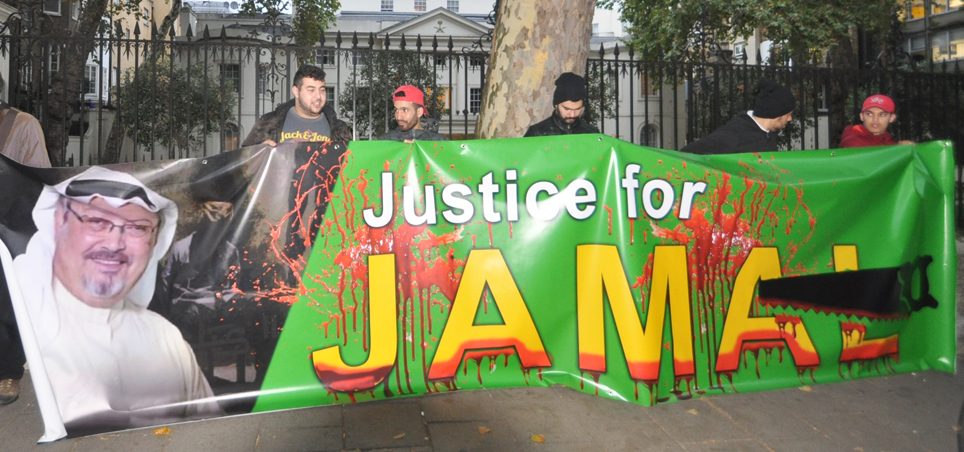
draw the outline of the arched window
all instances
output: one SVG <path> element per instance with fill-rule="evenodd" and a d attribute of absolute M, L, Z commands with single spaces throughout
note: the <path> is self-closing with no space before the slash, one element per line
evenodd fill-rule
<path fill-rule="evenodd" d="M 659 131 L 657 126 L 653 124 L 645 124 L 640 131 L 640 135 L 639 144 L 643 146 L 658 148 L 660 147 L 659 138 Z"/>
<path fill-rule="evenodd" d="M 238 149 L 240 144 L 239 139 L 239 129 L 237 125 L 229 123 L 230 124 L 225 124 L 224 128 L 222 131 L 222 136 L 224 144 L 224 150 L 228 151 Z"/>

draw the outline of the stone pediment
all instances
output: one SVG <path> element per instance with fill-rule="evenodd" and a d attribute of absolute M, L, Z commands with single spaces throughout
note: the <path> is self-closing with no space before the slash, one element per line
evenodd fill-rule
<path fill-rule="evenodd" d="M 382 36 L 387 34 L 393 37 L 404 35 L 409 38 L 420 34 L 423 38 L 434 36 L 470 37 L 475 38 L 484 34 L 489 30 L 487 26 L 467 19 L 444 8 L 437 8 L 408 21 L 402 22 L 382 30 L 378 34 Z"/>

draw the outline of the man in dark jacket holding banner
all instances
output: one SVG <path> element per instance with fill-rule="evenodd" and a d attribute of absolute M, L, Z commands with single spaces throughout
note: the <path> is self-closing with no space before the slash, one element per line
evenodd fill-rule
<path fill-rule="evenodd" d="M 559 76 L 555 82 L 556 87 L 553 96 L 553 104 L 554 108 L 551 116 L 543 121 L 529 127 L 523 137 L 530 137 L 575 134 L 590 134 L 599 133 L 598 128 L 582 120 L 588 98 L 588 93 L 584 78 L 571 72 L 567 72 Z"/>
<path fill-rule="evenodd" d="M 352 129 L 344 121 L 338 120 L 332 107 L 327 101 L 325 73 L 321 68 L 305 64 L 296 72 L 291 90 L 293 99 L 279 106 L 275 111 L 265 114 L 257 121 L 241 146 L 250 146 L 263 143 L 274 146 L 286 141 L 315 142 L 352 141 Z M 324 184 L 313 169 L 323 157 L 316 147 L 302 145 L 295 150 L 293 184 L 289 189 L 289 208 L 290 216 L 285 253 L 290 260 L 297 261 L 309 245 L 313 242 L 321 219 L 315 215 L 308 225 L 302 221 L 306 206 L 307 194 Z"/>
<path fill-rule="evenodd" d="M 760 79 L 757 89 L 757 95 L 754 105 L 754 109 L 738 115 L 708 135 L 682 148 L 681 152 L 700 154 L 727 154 L 777 151 L 779 146 L 777 133 L 784 128 L 792 119 L 792 113 L 795 108 L 795 97 L 790 89 L 767 79 Z"/>
<path fill-rule="evenodd" d="M 293 99 L 280 105 L 273 111 L 264 115 L 257 121 L 241 146 L 250 146 L 263 143 L 274 146 L 286 140 L 319 142 L 320 141 L 351 141 L 351 128 L 343 121 L 337 119 L 334 109 L 327 101 L 327 94 L 325 82 L 325 72 L 320 68 L 310 65 L 304 65 L 295 73 L 292 89 Z"/>
<path fill-rule="evenodd" d="M 398 127 L 382 135 L 379 139 L 411 143 L 415 140 L 430 141 L 447 141 L 448 137 L 437 132 L 438 123 L 435 119 L 425 116 L 427 109 L 425 105 L 423 91 L 412 85 L 405 85 L 398 88 L 393 94 L 394 116 Z"/>

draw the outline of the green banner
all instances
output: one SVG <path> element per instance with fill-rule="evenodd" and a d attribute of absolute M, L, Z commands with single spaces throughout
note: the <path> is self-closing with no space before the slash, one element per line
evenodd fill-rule
<path fill-rule="evenodd" d="M 704 156 L 640 147 L 607 137 L 580 136 L 437 143 L 351 142 L 329 202 L 254 409 L 260 411 L 380 399 L 465 389 L 562 384 L 581 391 L 646 405 L 710 394 L 754 391 L 929 369 L 954 371 L 955 259 L 953 213 L 953 151 L 949 142 L 894 147 Z"/>

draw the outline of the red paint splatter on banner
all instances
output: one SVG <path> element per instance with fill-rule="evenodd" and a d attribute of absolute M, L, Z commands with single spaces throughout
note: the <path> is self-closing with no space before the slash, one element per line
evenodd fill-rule
<path fill-rule="evenodd" d="M 478 384 L 483 384 L 481 371 L 483 367 L 482 360 L 488 360 L 486 367 L 490 373 L 496 370 L 498 358 L 502 356 L 502 367 L 508 367 L 508 358 L 516 353 L 514 348 L 509 347 L 495 350 L 480 350 L 468 351 L 464 354 L 463 365 L 463 375 L 467 375 L 468 364 L 470 361 L 476 364 Z"/>
<path fill-rule="evenodd" d="M 401 393 L 414 393 L 413 384 L 424 383 L 430 392 L 443 388 L 458 389 L 454 378 L 429 381 L 426 351 L 438 338 L 438 319 L 450 310 L 465 264 L 450 246 L 465 239 L 463 227 L 447 229 L 405 224 L 397 211 L 390 225 L 375 230 L 357 222 L 363 209 L 374 208 L 377 212 L 385 202 L 369 198 L 373 179 L 363 172 L 351 180 L 341 175 L 337 205 L 330 205 L 318 236 L 320 240 L 340 242 L 329 257 L 334 265 L 308 277 L 323 289 L 307 294 L 302 283 L 291 295 L 292 303 L 299 295 L 308 296 L 324 319 L 320 324 L 326 335 L 331 331 L 346 345 L 350 335 L 360 337 L 363 349 L 368 350 L 367 255 L 394 253 L 396 261 L 399 328 L 399 356 L 394 369 L 395 379 L 384 383 L 386 392 L 391 384 Z M 804 201 L 802 188 L 780 183 L 777 176 L 760 174 L 753 166 L 745 165 L 748 174 L 735 177 L 725 173 L 705 173 L 701 179 L 676 168 L 659 178 L 670 180 L 704 180 L 710 186 L 705 194 L 698 197 L 690 219 L 675 221 L 629 220 L 630 244 L 635 244 L 635 221 L 649 221 L 650 228 L 640 228 L 644 244 L 648 244 L 650 234 L 665 244 L 681 244 L 687 247 L 696 325 L 694 341 L 711 361 L 707 365 L 717 389 L 723 389 L 723 378 L 733 387 L 733 373 L 716 373 L 712 357 L 716 355 L 729 300 L 737 273 L 753 247 L 775 245 L 779 235 L 799 234 L 804 237 L 797 242 L 781 237 L 781 260 L 785 263 L 784 274 L 808 272 L 801 264 L 790 264 L 801 246 L 810 240 L 817 220 Z M 475 362 L 479 384 L 483 383 L 482 365 L 491 367 L 507 363 L 509 352 L 485 350 L 467 352 L 462 365 L 465 376 L 469 360 Z M 783 341 L 748 343 L 743 351 L 746 368 L 749 354 L 755 356 L 758 376 L 760 360 L 770 366 L 773 352 L 777 350 L 777 363 L 783 362 Z M 646 313 L 652 263 L 651 254 L 637 274 L 632 271 L 632 288 L 640 290 L 639 312 Z M 702 393 L 693 376 L 678 376 L 671 392 L 679 399 Z M 446 176 L 432 173 L 431 165 L 418 165 L 420 180 L 442 181 Z M 800 317 L 784 316 L 778 322 L 795 336 Z M 636 381 L 636 387 L 642 382 L 650 391 L 651 404 L 659 401 L 658 382 Z M 408 171 L 396 167 L 396 184 L 405 184 Z M 496 246 L 492 224 L 486 223 L 490 248 Z M 612 209 L 606 205 L 608 232 L 612 234 Z M 585 371 L 592 377 L 598 392 L 600 373 Z M 304 271 L 304 259 L 289 262 Z M 813 368 L 797 368 L 801 378 L 809 369 L 812 380 Z M 477 246 L 476 234 L 468 234 L 473 249 Z M 400 206 L 399 193 L 393 189 L 395 206 Z M 513 236 L 511 222 L 506 222 L 510 240 Z M 392 161 L 384 162 L 384 171 L 392 169 Z M 326 305 L 320 301 L 324 296 L 331 301 Z M 527 380 L 530 369 L 521 369 Z M 759 315 L 759 302 L 753 305 Z M 772 173 L 786 174 L 773 168 Z M 680 167 L 687 169 L 685 160 Z"/>
<path fill-rule="evenodd" d="M 782 341 L 758 341 L 756 342 L 748 342 L 744 344 L 743 348 L 744 368 L 748 368 L 749 362 L 748 355 L 752 354 L 755 359 L 755 371 L 757 378 L 760 378 L 760 372 L 759 368 L 760 360 L 760 353 L 763 352 L 768 364 L 772 351 L 778 350 L 778 362 L 783 362 L 783 351 L 787 345 Z"/>
<path fill-rule="evenodd" d="M 844 321 L 846 322 L 841 322 L 841 331 L 848 341 L 854 341 L 853 337 L 856 332 L 857 337 L 855 342 L 862 342 L 866 334 L 866 325 L 861 323 L 853 322 L 848 322 Z"/>
<path fill-rule="evenodd" d="M 527 385 L 529 385 L 530 379 L 530 375 L 532 368 L 525 367 L 520 365 L 520 369 Z M 536 378 L 541 381 L 544 379 L 542 373 L 543 367 L 537 367 L 536 370 L 537 371 Z"/>
<path fill-rule="evenodd" d="M 289 304 L 297 302 L 300 296 L 308 296 L 314 300 L 315 291 L 307 289 L 301 281 L 306 263 L 306 249 L 311 248 L 311 226 L 322 222 L 324 208 L 316 208 L 328 204 L 331 199 L 329 188 L 334 185 L 342 166 L 341 162 L 326 166 L 325 156 L 332 152 L 332 143 L 319 144 L 313 143 L 296 150 L 297 153 L 305 153 L 306 162 L 295 168 L 295 176 L 291 189 L 289 209 L 277 223 L 268 224 L 270 230 L 265 242 L 268 252 L 280 265 L 269 264 L 265 256 L 248 256 L 248 250 L 242 251 L 242 261 L 251 268 L 262 267 L 262 273 L 253 279 L 250 288 L 240 288 L 237 282 L 237 271 L 232 271 L 228 278 L 232 283 L 231 289 L 235 294 Z"/>
<path fill-rule="evenodd" d="M 659 399 L 658 394 L 658 380 L 634 380 L 634 396 L 636 400 L 639 400 L 639 388 L 638 386 L 640 382 L 646 387 L 650 395 L 649 405 L 655 405 Z"/>
<path fill-rule="evenodd" d="M 595 395 L 598 395 L 599 385 L 599 381 L 601 376 L 601 372 L 586 370 L 581 370 L 582 373 L 590 375 L 593 381 L 593 387 Z M 587 378 L 583 377 L 580 380 L 580 389 L 584 389 L 584 384 Z"/>
<path fill-rule="evenodd" d="M 331 370 L 327 368 L 323 369 L 319 367 L 315 367 L 315 371 L 320 380 L 333 382 L 329 387 L 330 391 L 336 391 L 347 392 L 350 396 L 355 393 L 354 388 L 363 387 L 370 387 L 376 382 L 382 380 L 387 372 L 389 367 L 375 369 L 362 373 L 355 372 L 351 373 L 343 373 Z"/>
<path fill-rule="evenodd" d="M 777 324 L 781 330 L 786 331 L 787 325 L 790 325 L 792 329 L 792 337 L 795 338 L 797 337 L 797 326 L 802 324 L 802 319 L 798 316 L 782 314 L 776 314 L 774 317 Z"/>
<path fill-rule="evenodd" d="M 674 389 L 671 391 L 678 400 L 684 400 L 691 399 L 693 395 L 691 388 L 696 376 L 690 375 L 681 376 L 675 377 L 674 384 Z M 685 393 L 683 390 L 685 387 Z"/>
<path fill-rule="evenodd" d="M 887 371 L 894 373 L 893 363 L 897 361 L 899 354 L 899 346 L 898 335 L 892 335 L 881 339 L 866 340 L 867 329 L 866 325 L 858 322 L 852 322 L 842 321 L 841 330 L 844 341 L 839 363 L 838 374 L 843 378 L 842 368 L 846 367 L 851 378 L 853 378 L 853 365 L 858 365 L 858 371 L 873 370 L 879 373 L 881 372 L 880 366 L 883 365 Z"/>
<path fill-rule="evenodd" d="M 318 313 L 342 319 L 335 331 L 343 346 L 348 344 L 349 336 L 361 338 L 363 350 L 368 350 L 368 255 L 391 253 L 395 255 L 397 307 L 399 323 L 399 357 L 394 366 L 394 378 L 383 382 L 386 394 L 391 394 L 390 386 L 394 386 L 398 393 L 414 393 L 417 377 L 429 392 L 436 392 L 441 384 L 450 390 L 458 389 L 454 380 L 428 382 L 427 350 L 435 346 L 442 322 L 436 322 L 436 318 L 445 318 L 455 297 L 465 263 L 464 259 L 457 259 L 452 245 L 463 240 L 464 227 L 454 227 L 443 233 L 424 225 L 414 226 L 402 221 L 400 190 L 392 190 L 396 211 L 390 224 L 380 229 L 357 223 L 363 209 L 373 208 L 378 213 L 384 203 L 369 196 L 371 186 L 378 183 L 362 170 L 356 178 L 341 177 L 337 207 L 329 206 L 328 220 L 318 235 L 330 240 L 338 240 L 339 245 L 331 248 L 333 266 L 326 270 L 325 278 L 335 277 L 336 281 L 325 286 L 332 301 L 327 304 L 331 309 L 319 308 Z M 440 183 L 447 176 L 432 172 L 431 164 L 418 167 L 425 172 L 419 175 L 419 184 Z M 397 184 L 405 184 L 410 174 L 399 168 L 395 173 Z M 343 321 L 357 313 L 363 313 L 356 323 Z M 392 170 L 392 162 L 385 161 L 384 171 Z M 490 246 L 493 242 L 491 225 L 488 225 Z M 477 237 L 471 235 L 473 248 Z"/>
<path fill-rule="evenodd" d="M 689 275 L 692 279 L 692 295 L 698 328 L 696 334 L 700 350 L 709 357 L 708 370 L 716 374 L 714 359 L 718 352 L 718 343 L 722 334 L 722 326 L 737 274 L 753 248 L 777 244 L 778 234 L 791 235 L 802 217 L 806 222 L 802 232 L 804 238 L 799 242 L 791 241 L 780 249 L 784 275 L 808 272 L 801 264 L 789 267 L 801 244 L 808 242 L 816 225 L 816 219 L 804 202 L 803 188 L 779 183 L 779 177 L 761 174 L 752 166 L 742 163 L 748 174 L 736 176 L 742 188 L 735 185 L 731 174 L 706 172 L 703 180 L 709 185 L 705 195 L 698 197 L 689 219 L 682 219 L 675 225 L 649 220 L 653 235 L 668 243 L 686 245 L 688 252 Z M 632 286 L 640 288 L 642 295 L 650 284 L 648 267 Z M 661 178 L 669 180 L 698 180 L 699 178 L 679 173 L 675 169 Z M 732 374 L 720 374 L 715 377 L 716 389 L 723 389 L 722 378 L 728 379 L 732 390 Z M 794 334 L 800 319 L 787 316 L 781 322 L 792 325 Z M 778 176 L 785 173 L 770 164 L 769 170 Z M 761 350 L 768 349 L 766 345 L 748 352 L 758 356 Z M 760 315 L 760 302 L 754 302 L 753 311 Z M 783 217 L 785 224 L 779 224 Z M 766 353 L 772 352 L 772 346 Z"/>

